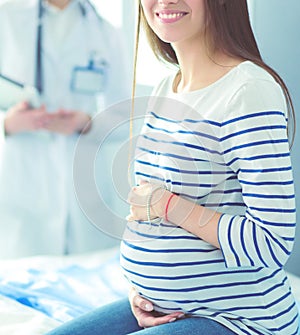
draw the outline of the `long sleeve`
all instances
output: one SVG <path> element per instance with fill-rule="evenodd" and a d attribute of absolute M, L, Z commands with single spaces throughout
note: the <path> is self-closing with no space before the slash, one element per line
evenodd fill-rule
<path fill-rule="evenodd" d="M 222 135 L 220 139 L 226 165 L 235 172 L 242 189 L 242 201 L 245 205 L 245 215 L 239 215 L 223 214 L 219 222 L 219 241 L 228 267 L 245 267 L 249 266 L 276 267 L 282 267 L 287 260 L 293 245 L 295 230 L 295 197 L 287 131 L 287 125 L 285 111 L 285 101 L 280 87 L 272 81 L 251 82 L 241 88 L 230 101 L 228 111 L 221 128 Z"/>

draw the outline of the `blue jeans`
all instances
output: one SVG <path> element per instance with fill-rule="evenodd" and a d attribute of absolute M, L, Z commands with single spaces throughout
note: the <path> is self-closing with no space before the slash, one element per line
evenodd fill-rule
<path fill-rule="evenodd" d="M 135 318 L 131 311 L 128 299 L 124 299 L 99 308 L 80 317 L 68 322 L 46 334 L 49 335 L 123 335 L 127 334 L 144 335 L 165 335 L 169 334 L 174 335 L 234 335 L 234 333 L 222 325 L 210 319 L 200 317 L 194 318 L 179 319 L 177 321 L 145 329 L 138 326 Z"/>

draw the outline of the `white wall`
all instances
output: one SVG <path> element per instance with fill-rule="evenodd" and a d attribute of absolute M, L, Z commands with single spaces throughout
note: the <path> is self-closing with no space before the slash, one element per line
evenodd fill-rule
<path fill-rule="evenodd" d="M 98 10 L 100 14 L 113 24 L 113 25 L 117 27 L 121 27 L 123 22 L 123 0 L 115 0 L 111 1 L 103 0 L 90 0 Z"/>
<path fill-rule="evenodd" d="M 300 154 L 299 156 L 300 148 L 300 45 L 299 41 L 300 23 L 300 0 L 294 0 L 285 1 L 281 0 L 251 0 L 253 3 L 253 23 L 256 36 L 261 50 L 266 62 L 273 67 L 281 74 L 290 90 L 293 98 L 297 116 L 298 130 L 294 146 L 292 150 L 292 157 L 296 191 L 297 208 L 300 209 Z M 300 276 L 300 227 L 297 231 L 296 241 L 293 252 L 287 264 L 286 269 Z M 300 217 L 298 209 L 298 225 Z"/>

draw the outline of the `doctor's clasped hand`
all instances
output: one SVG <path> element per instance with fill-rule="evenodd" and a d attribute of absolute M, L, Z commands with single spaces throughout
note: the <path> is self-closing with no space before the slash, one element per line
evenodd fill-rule
<path fill-rule="evenodd" d="M 5 126 L 5 132 L 7 135 L 11 135 L 23 132 L 32 132 L 42 130 L 47 130 L 47 131 L 64 135 L 70 135 L 77 132 L 87 132 L 89 128 L 89 123 L 92 117 L 81 111 L 60 109 L 53 113 L 47 112 L 46 107 L 43 105 L 38 108 L 33 108 L 26 102 L 22 102 L 12 107 L 8 111 L 4 122 Z"/>
<path fill-rule="evenodd" d="M 41 128 L 45 127 L 48 121 L 48 115 L 46 111 L 45 106 L 42 106 L 38 108 L 31 108 L 27 102 L 22 102 L 10 108 L 7 112 L 4 122 L 5 133 L 8 135 L 12 135 L 17 133 L 40 130 Z"/>
<path fill-rule="evenodd" d="M 81 111 L 71 110 L 60 109 L 54 113 L 49 114 L 45 123 L 44 128 L 51 132 L 53 132 L 64 135 L 70 135 L 77 132 L 80 133 L 85 133 L 89 130 L 91 117 L 85 113 Z"/>

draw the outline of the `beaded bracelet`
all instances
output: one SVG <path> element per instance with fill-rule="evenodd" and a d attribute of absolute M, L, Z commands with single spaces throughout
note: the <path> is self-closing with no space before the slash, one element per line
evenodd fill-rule
<path fill-rule="evenodd" d="M 151 218 L 151 204 L 153 195 L 157 190 L 161 189 L 165 190 L 167 188 L 163 185 L 161 185 L 157 187 L 153 189 L 152 189 L 147 199 L 146 210 L 147 215 L 147 219 L 151 227 L 152 224 L 157 224 L 161 222 L 162 220 L 163 219 L 159 217 L 152 219 Z"/>

